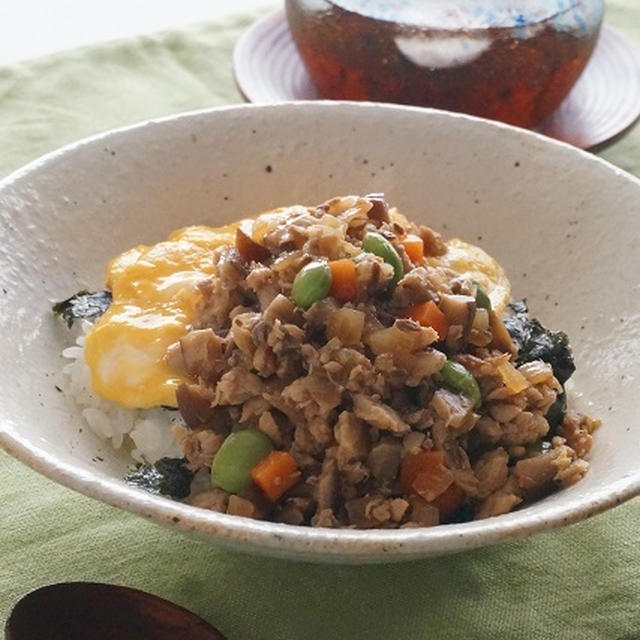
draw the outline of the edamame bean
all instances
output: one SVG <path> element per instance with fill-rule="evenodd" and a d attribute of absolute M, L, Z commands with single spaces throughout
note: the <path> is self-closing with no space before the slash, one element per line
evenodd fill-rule
<path fill-rule="evenodd" d="M 274 448 L 272 441 L 262 432 L 254 430 L 244 430 L 230 434 L 225 440 L 215 456 L 211 468 L 211 477 L 215 485 L 231 493 L 239 493 L 248 487 L 251 482 L 250 471 L 257 463 L 268 455 Z"/>
<path fill-rule="evenodd" d="M 331 286 L 332 280 L 331 269 L 326 263 L 317 261 L 308 264 L 300 270 L 296 276 L 293 283 L 291 295 L 293 302 L 300 307 L 307 310 L 313 303 L 326 297 Z"/>
<path fill-rule="evenodd" d="M 478 385 L 475 379 L 469 371 L 462 365 L 451 360 L 447 360 L 442 369 L 441 374 L 445 384 L 460 392 L 474 401 L 474 409 L 478 409 L 481 405 L 482 401 L 481 393 Z"/>
<path fill-rule="evenodd" d="M 395 285 L 404 276 L 404 269 L 401 258 L 396 250 L 390 242 L 383 236 L 376 232 L 368 232 L 363 239 L 363 249 L 368 252 L 378 256 L 393 267 L 394 275 L 392 282 Z"/>

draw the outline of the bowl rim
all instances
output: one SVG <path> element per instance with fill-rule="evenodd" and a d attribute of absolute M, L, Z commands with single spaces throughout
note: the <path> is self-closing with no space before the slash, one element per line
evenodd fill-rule
<path fill-rule="evenodd" d="M 342 562 L 361 563 L 406 560 L 466 550 L 528 536 L 588 518 L 640 494 L 640 468 L 623 476 L 614 482 L 597 488 L 587 497 L 547 505 L 541 510 L 534 505 L 516 512 L 476 521 L 425 528 L 384 530 L 380 529 L 361 530 L 318 528 L 262 521 L 210 511 L 150 494 L 127 485 L 121 480 L 102 473 L 74 467 L 21 435 L 18 425 L 10 420 L 0 424 L 0 446 L 10 455 L 53 481 L 87 496 L 162 524 L 199 534 L 226 546 L 269 555 L 320 562 Z M 293 110 L 333 110 L 358 112 L 363 109 L 384 112 L 408 112 L 428 117 L 438 116 L 447 119 L 468 121 L 548 146 L 569 150 L 584 161 L 601 167 L 634 184 L 640 193 L 640 179 L 596 156 L 563 142 L 526 130 L 472 116 L 426 108 L 364 102 L 358 103 L 339 101 L 291 101 L 264 105 L 242 104 L 194 110 L 151 119 L 99 133 L 68 144 L 37 158 L 0 181 L 0 193 L 28 176 L 80 148 L 102 142 L 114 136 L 143 130 L 156 125 L 168 124 L 196 117 L 213 117 L 222 112 Z"/>

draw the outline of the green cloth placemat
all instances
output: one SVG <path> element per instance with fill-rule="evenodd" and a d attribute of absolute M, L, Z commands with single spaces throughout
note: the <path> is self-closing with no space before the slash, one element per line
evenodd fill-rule
<path fill-rule="evenodd" d="M 374 639 L 530 639 L 631 640 L 640 638 L 640 501 L 634 501 L 591 520 L 527 540 L 448 557 L 388 566 L 344 567 L 292 563 L 229 552 L 206 541 L 193 540 L 62 488 L 0 453 L 0 621 L 5 619 L 13 602 L 26 591 L 55 581 L 80 580 L 113 582 L 147 590 L 193 610 L 220 628 L 231 640 Z M 255 16 L 247 16 L 150 37 L 142 37 L 64 53 L 0 70 L 0 176 L 60 145 L 106 129 L 179 111 L 241 101 L 231 76 L 230 56 L 234 41 Z M 632 173 L 640 174 L 640 132 L 638 128 L 601 154 Z M 608 20 L 640 43 L 640 7 L 635 0 L 610 1 Z"/>

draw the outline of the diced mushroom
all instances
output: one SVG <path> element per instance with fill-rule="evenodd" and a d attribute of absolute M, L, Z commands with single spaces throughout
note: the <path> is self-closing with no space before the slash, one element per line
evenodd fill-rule
<path fill-rule="evenodd" d="M 327 331 L 327 337 L 330 339 L 336 336 L 345 346 L 361 344 L 361 342 L 365 319 L 365 314 L 361 311 L 354 309 L 343 307 L 332 311 L 328 314 L 326 327 Z"/>
<path fill-rule="evenodd" d="M 354 259 L 356 266 L 357 288 L 360 293 L 367 298 L 369 298 L 379 292 L 386 289 L 394 276 L 394 270 L 392 266 L 384 261 L 379 257 L 366 252 L 361 254 Z"/>
<path fill-rule="evenodd" d="M 521 411 L 512 421 L 501 425 L 502 435 L 502 443 L 508 446 L 520 445 L 533 443 L 545 436 L 549 431 L 549 425 L 546 419 L 540 414 L 536 412 L 526 411 Z"/>
<path fill-rule="evenodd" d="M 518 461 L 515 467 L 515 475 L 522 489 L 532 495 L 544 493 L 550 486 L 557 471 L 556 467 L 553 463 L 555 454 L 551 452 Z"/>
<path fill-rule="evenodd" d="M 489 409 L 489 413 L 494 420 L 501 423 L 506 423 L 513 420 L 523 411 L 522 407 L 514 403 L 502 402 L 491 402 L 488 407 Z"/>
<path fill-rule="evenodd" d="M 485 309 L 479 307 L 476 311 L 469 336 L 469 343 L 478 347 L 485 347 L 491 343 L 493 336 L 490 327 L 489 312 Z"/>
<path fill-rule="evenodd" d="M 216 386 L 215 395 L 215 405 L 239 405 L 256 396 L 261 395 L 264 385 L 260 378 L 243 367 L 236 366 L 225 373 L 220 379 Z"/>
<path fill-rule="evenodd" d="M 266 309 L 269 305 L 280 292 L 280 287 L 274 272 L 267 267 L 259 266 L 250 271 L 245 280 L 246 284 L 257 296 L 261 309 Z"/>
<path fill-rule="evenodd" d="M 586 460 L 580 459 L 575 459 L 568 466 L 558 471 L 555 477 L 556 481 L 560 487 L 565 488 L 574 484 L 584 477 L 589 468 L 589 464 Z"/>
<path fill-rule="evenodd" d="M 421 497 L 416 495 L 408 496 L 408 501 L 411 508 L 409 515 L 409 522 L 417 526 L 422 526 L 427 527 L 439 524 L 439 512 L 438 508 L 427 502 Z"/>
<path fill-rule="evenodd" d="M 482 416 L 476 424 L 475 429 L 477 431 L 479 436 L 489 444 L 496 444 L 501 439 L 502 431 L 499 423 L 487 416 Z"/>
<path fill-rule="evenodd" d="M 189 497 L 186 501 L 190 505 L 223 513 L 226 512 L 229 499 L 229 494 L 221 489 L 217 488 L 213 488 L 208 490 L 198 493 Z"/>
<path fill-rule="evenodd" d="M 254 241 L 251 236 L 244 231 L 241 226 L 237 228 L 235 241 L 236 247 L 240 255 L 248 262 L 265 262 L 271 257 L 271 252 L 265 247 Z"/>
<path fill-rule="evenodd" d="M 473 297 L 465 295 L 441 294 L 439 307 L 446 317 L 450 327 L 458 326 L 462 327 L 461 332 L 455 332 L 450 329 L 446 339 L 446 344 L 449 349 L 456 351 L 462 349 L 467 342 L 471 331 L 476 310 L 476 303 Z"/>
<path fill-rule="evenodd" d="M 261 518 L 261 513 L 257 506 L 252 501 L 232 493 L 229 497 L 227 509 L 226 513 L 233 515 L 251 518 Z"/>
<path fill-rule="evenodd" d="M 419 235 L 423 241 L 424 251 L 424 256 L 437 256 L 444 255 L 447 251 L 447 247 L 441 235 L 429 227 L 425 226 L 419 226 Z"/>
<path fill-rule="evenodd" d="M 217 251 L 217 275 L 224 285 L 230 288 L 234 287 L 242 282 L 248 273 L 248 265 L 235 247 L 220 247 Z"/>
<path fill-rule="evenodd" d="M 283 252 L 301 248 L 307 240 L 309 227 L 317 223 L 322 214 L 321 211 L 300 206 L 289 207 L 287 212 L 275 212 L 269 218 L 255 221 L 252 230 L 252 239 L 273 251 Z"/>
<path fill-rule="evenodd" d="M 500 447 L 484 454 L 474 466 L 474 470 L 478 479 L 478 493 L 479 497 L 484 498 L 501 488 L 506 482 L 508 475 L 508 465 L 509 457 L 504 448 Z"/>
<path fill-rule="evenodd" d="M 450 491 L 460 494 L 460 490 L 468 496 L 476 497 L 478 494 L 478 479 L 472 468 L 467 454 L 464 448 L 452 440 L 448 440 L 443 443 L 443 450 L 445 457 L 445 465 L 451 471 L 456 488 Z"/>
<path fill-rule="evenodd" d="M 349 519 L 350 523 L 359 528 L 378 528 L 391 520 L 392 514 L 390 505 L 391 501 L 382 496 L 374 494 L 346 501 L 345 506 Z"/>
<path fill-rule="evenodd" d="M 405 384 L 409 387 L 416 387 L 425 379 L 441 370 L 446 361 L 446 355 L 437 349 L 428 348 L 423 351 L 396 358 L 396 363 L 407 372 L 407 377 Z"/>
<path fill-rule="evenodd" d="M 332 509 L 327 508 L 317 511 L 311 520 L 311 526 L 316 527 L 334 528 L 334 527 L 338 526 L 338 522 Z"/>
<path fill-rule="evenodd" d="M 350 195 L 346 196 L 337 196 L 330 199 L 319 205 L 318 209 L 324 211 L 333 216 L 339 216 L 351 209 L 357 207 L 362 198 L 355 195 Z"/>
<path fill-rule="evenodd" d="M 436 331 L 430 327 L 422 327 L 411 319 L 400 319 L 395 321 L 391 327 L 373 332 L 366 337 L 365 341 L 375 355 L 389 353 L 400 356 L 422 350 L 439 339 Z"/>
<path fill-rule="evenodd" d="M 545 453 L 518 461 L 515 466 L 514 474 L 520 487 L 528 498 L 535 498 L 543 496 L 554 488 L 554 481 L 562 481 L 567 474 L 567 470 L 571 469 L 576 458 L 574 450 L 563 444 Z M 586 472 L 586 468 L 580 464 L 579 471 L 579 478 Z M 568 482 L 565 486 L 572 483 Z"/>
<path fill-rule="evenodd" d="M 314 373 L 294 380 L 291 384 L 284 388 L 281 395 L 283 400 L 304 413 L 307 421 L 311 422 L 314 418 L 327 416 L 331 410 L 340 404 L 341 398 L 341 392 L 340 388 L 320 373 Z"/>
<path fill-rule="evenodd" d="M 338 478 L 338 469 L 335 459 L 331 458 L 325 458 L 319 478 L 317 483 L 315 496 L 317 504 L 317 512 L 322 511 L 324 509 L 333 509 L 337 498 Z"/>
<path fill-rule="evenodd" d="M 187 384 L 184 383 L 179 385 L 176 391 L 176 398 L 180 414 L 188 427 L 195 428 L 207 423 L 213 415 L 212 399 L 210 392 L 199 385 Z"/>
<path fill-rule="evenodd" d="M 423 450 L 423 445 L 425 444 L 426 436 L 425 434 L 418 431 L 412 431 L 405 435 L 402 441 L 403 451 L 403 455 L 414 455 Z"/>
<path fill-rule="evenodd" d="M 189 332 L 179 340 L 186 372 L 193 377 L 199 377 L 208 384 L 215 382 L 225 366 L 222 358 L 224 347 L 224 340 L 215 334 L 212 329 L 202 329 Z"/>
<path fill-rule="evenodd" d="M 408 424 L 402 420 L 398 412 L 387 405 L 372 399 L 362 394 L 356 394 L 353 398 L 355 414 L 366 422 L 379 429 L 397 433 L 405 433 L 411 430 Z"/>
<path fill-rule="evenodd" d="M 505 352 L 510 352 L 514 357 L 517 356 L 518 350 L 514 343 L 501 318 L 495 311 L 491 311 L 489 318 L 493 338 L 490 346 Z"/>
<path fill-rule="evenodd" d="M 234 316 L 231 325 L 231 337 L 234 343 L 250 361 L 253 357 L 256 350 L 256 345 L 253 339 L 253 331 L 260 320 L 260 314 L 253 312 L 246 312 Z"/>
<path fill-rule="evenodd" d="M 404 517 L 410 507 L 409 501 L 401 498 L 395 498 L 390 502 L 390 506 L 391 518 L 396 523 L 400 522 Z"/>
<path fill-rule="evenodd" d="M 289 434 L 285 434 L 284 430 L 275 419 L 271 411 L 266 411 L 258 418 L 258 429 L 264 433 L 269 437 L 276 447 L 281 447 Z"/>
<path fill-rule="evenodd" d="M 214 457 L 224 441 L 225 436 L 208 429 L 204 429 L 197 431 L 192 431 L 188 430 L 183 427 L 176 426 L 172 430 L 177 441 L 189 463 L 190 467 L 194 470 L 198 470 L 204 467 L 210 467 Z"/>
<path fill-rule="evenodd" d="M 365 199 L 369 201 L 372 205 L 371 209 L 368 212 L 368 217 L 373 221 L 378 223 L 378 224 L 390 222 L 389 212 L 389 208 L 388 204 L 384 198 L 384 194 L 380 193 L 373 193 L 365 196 Z"/>
<path fill-rule="evenodd" d="M 481 502 L 475 513 L 474 519 L 481 519 L 505 514 L 511 511 L 515 507 L 522 502 L 522 498 L 514 493 L 508 491 L 500 490 L 489 496 Z"/>
<path fill-rule="evenodd" d="M 243 404 L 241 414 L 238 420 L 241 423 L 260 418 L 270 407 L 270 405 L 266 399 L 262 397 L 256 397 L 249 400 Z"/>
<path fill-rule="evenodd" d="M 367 464 L 373 477 L 382 485 L 387 485 L 396 479 L 401 460 L 402 450 L 402 442 L 395 438 L 384 438 L 372 447 L 367 459 Z"/>
<path fill-rule="evenodd" d="M 279 519 L 283 522 L 290 524 L 299 525 L 304 523 L 308 513 L 312 507 L 312 499 L 308 497 L 294 496 L 284 498 L 279 515 Z"/>
<path fill-rule="evenodd" d="M 288 323 L 296 325 L 302 325 L 303 321 L 302 313 L 299 308 L 295 306 L 291 300 L 282 294 L 278 294 L 265 309 L 263 315 L 263 320 L 271 325 L 277 319 L 284 323 Z"/>
<path fill-rule="evenodd" d="M 593 438 L 591 433 L 600 423 L 574 411 L 568 411 L 561 426 L 558 431 L 559 435 L 565 438 L 568 444 L 576 453 L 580 457 L 584 457 L 591 449 L 593 442 Z"/>
<path fill-rule="evenodd" d="M 337 455 L 338 468 L 342 469 L 350 462 L 364 460 L 369 450 L 369 437 L 368 430 L 365 424 L 351 412 L 343 411 L 339 416 L 334 431 L 335 438 L 338 444 Z"/>
<path fill-rule="evenodd" d="M 455 393 L 447 389 L 442 388 L 437 390 L 434 394 L 432 401 L 432 405 L 438 415 L 444 422 L 445 426 L 457 429 L 464 427 L 471 428 L 475 421 L 473 414 L 474 400 L 461 394 Z"/>
<path fill-rule="evenodd" d="M 394 306 L 400 309 L 405 309 L 414 305 L 434 299 L 438 295 L 430 277 L 428 270 L 423 267 L 414 267 L 401 278 L 393 292 L 392 302 Z"/>
<path fill-rule="evenodd" d="M 243 293 L 238 284 L 225 284 L 222 279 L 214 275 L 198 282 L 197 287 L 199 295 L 199 301 L 197 305 L 197 319 L 194 325 L 194 329 L 209 328 L 219 331 L 227 329 L 231 318 L 231 311 L 243 303 Z"/>
<path fill-rule="evenodd" d="M 476 304 L 475 300 L 472 296 L 457 294 L 441 294 L 440 301 L 440 309 L 446 316 L 450 324 L 466 325 L 470 317 L 476 311 Z"/>

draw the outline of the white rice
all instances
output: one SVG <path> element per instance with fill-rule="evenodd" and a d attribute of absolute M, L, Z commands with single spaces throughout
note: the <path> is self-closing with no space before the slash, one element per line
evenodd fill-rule
<path fill-rule="evenodd" d="M 90 429 L 103 440 L 110 440 L 110 444 L 116 449 L 123 447 L 131 449 L 132 458 L 138 462 L 148 461 L 153 462 L 163 457 L 182 457 L 183 455 L 172 434 L 171 428 L 173 423 L 179 421 L 178 412 L 159 408 L 140 410 L 125 409 L 114 403 L 101 398 L 94 393 L 91 383 L 90 372 L 84 357 L 84 346 L 86 335 L 92 326 L 90 322 L 82 321 L 80 334 L 77 338 L 74 346 L 66 347 L 62 353 L 63 357 L 71 361 L 62 368 L 65 375 L 62 388 L 66 395 L 74 400 L 80 409 L 84 420 Z"/>

